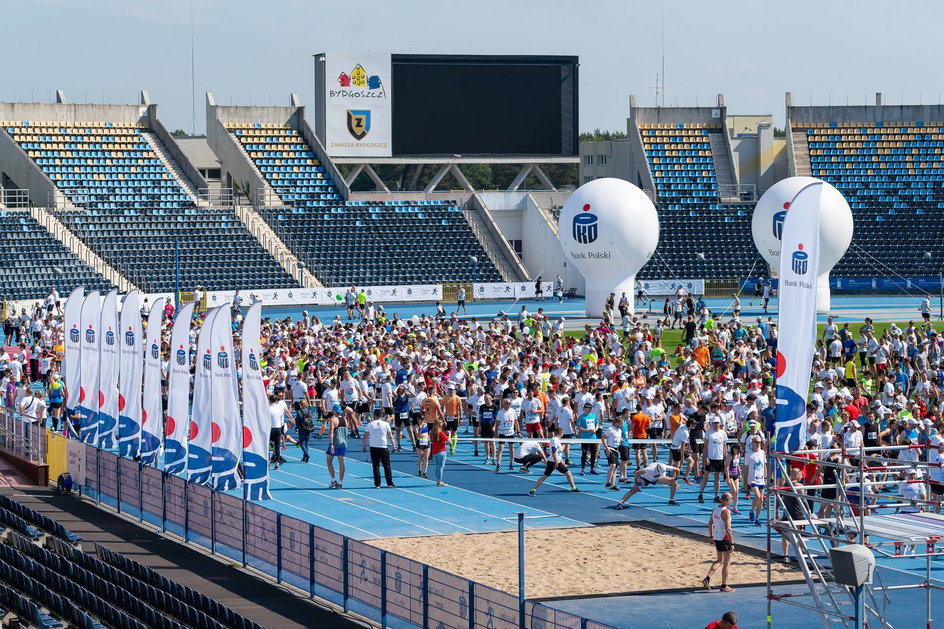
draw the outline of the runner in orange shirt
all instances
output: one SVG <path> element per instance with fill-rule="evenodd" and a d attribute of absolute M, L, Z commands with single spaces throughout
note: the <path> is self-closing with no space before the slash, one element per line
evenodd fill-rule
<path fill-rule="evenodd" d="M 456 393 L 455 385 L 451 384 L 447 387 L 447 392 L 442 401 L 442 411 L 445 417 L 445 431 L 449 438 L 450 453 L 455 454 L 456 443 L 458 431 L 458 427 L 462 419 L 462 401 Z"/>
<path fill-rule="evenodd" d="M 647 414 L 643 412 L 641 404 L 636 404 L 636 412 L 631 418 L 633 434 L 633 439 L 646 439 L 648 435 L 648 430 L 651 423 L 651 417 Z M 633 443 L 633 449 L 635 452 L 636 466 L 637 470 L 648 465 L 648 457 L 647 444 L 643 443 Z"/>

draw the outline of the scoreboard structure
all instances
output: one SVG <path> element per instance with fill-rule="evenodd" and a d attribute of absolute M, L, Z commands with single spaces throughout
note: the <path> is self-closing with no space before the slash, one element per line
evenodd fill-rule
<path fill-rule="evenodd" d="M 452 172 L 461 180 L 456 163 L 520 163 L 529 171 L 543 178 L 540 163 L 575 163 L 579 159 L 578 128 L 578 56 L 439 55 L 323 53 L 315 56 L 315 104 L 314 131 L 329 157 L 337 163 L 358 164 L 355 177 L 365 169 L 378 182 L 369 164 L 440 164 L 442 173 Z"/>

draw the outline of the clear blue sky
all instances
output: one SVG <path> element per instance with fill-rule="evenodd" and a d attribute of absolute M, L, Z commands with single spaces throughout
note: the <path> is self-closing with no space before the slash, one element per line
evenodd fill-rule
<path fill-rule="evenodd" d="M 220 104 L 288 104 L 288 94 L 297 92 L 306 106 L 312 103 L 312 53 L 323 52 L 461 53 L 478 54 L 571 54 L 580 56 L 580 130 L 625 128 L 628 94 L 636 94 L 640 105 L 655 104 L 654 80 L 661 67 L 663 12 L 665 20 L 666 105 L 709 104 L 718 92 L 726 95 L 729 113 L 772 113 L 782 123 L 785 91 L 793 91 L 796 104 L 871 103 L 876 91 L 885 92 L 887 103 L 939 103 L 942 91 L 933 70 L 944 51 L 940 4 L 921 0 L 898 5 L 870 0 L 855 2 L 797 0 L 793 2 L 671 0 L 663 3 L 628 0 L 400 0 L 193 0 L 195 43 L 196 131 L 204 131 L 204 91 L 212 91 Z M 18 0 L 7 3 L 0 25 L 0 101 L 50 101 L 56 89 L 63 89 L 71 102 L 133 103 L 140 89 L 148 90 L 167 128 L 192 129 L 190 0 Z"/>

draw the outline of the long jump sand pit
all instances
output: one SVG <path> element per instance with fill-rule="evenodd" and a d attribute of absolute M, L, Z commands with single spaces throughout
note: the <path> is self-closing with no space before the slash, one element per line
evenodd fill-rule
<path fill-rule="evenodd" d="M 666 533 L 628 524 L 576 528 L 526 530 L 526 590 L 530 598 L 545 598 L 642 592 L 701 587 L 699 583 L 716 557 L 715 547 L 706 540 Z M 517 594 L 517 532 L 479 534 L 456 534 L 432 537 L 388 538 L 367 541 L 372 545 L 510 593 Z M 765 559 L 741 552 L 735 547 L 730 575 L 730 585 L 764 583 L 767 577 Z M 803 578 L 797 570 L 775 561 L 772 574 L 775 581 L 789 581 Z M 720 584 L 720 570 L 712 580 L 714 585 Z"/>

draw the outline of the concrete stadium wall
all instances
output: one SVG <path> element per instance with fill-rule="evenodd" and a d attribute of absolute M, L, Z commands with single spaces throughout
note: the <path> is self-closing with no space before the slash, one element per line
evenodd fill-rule
<path fill-rule="evenodd" d="M 325 168 L 329 176 L 334 180 L 336 188 L 344 199 L 350 198 L 350 190 L 348 186 L 333 162 L 328 156 L 326 151 L 316 135 L 309 125 L 305 117 L 305 108 L 300 106 L 296 110 L 291 123 L 295 129 L 299 132 L 312 149 L 319 161 Z"/>
<path fill-rule="evenodd" d="M 147 123 L 147 105 L 115 105 L 93 104 L 49 103 L 0 103 L 0 121 L 98 122 L 143 123 Z"/>
<path fill-rule="evenodd" d="M 37 206 L 45 207 L 49 205 L 63 205 L 64 196 L 41 169 L 21 148 L 6 131 L 0 131 L 0 173 L 10 178 L 19 189 L 28 189 L 31 203 Z"/>
<path fill-rule="evenodd" d="M 541 209 L 537 207 L 533 198 L 528 197 L 522 212 L 521 222 L 523 234 L 527 234 L 522 243 L 522 260 L 529 272 L 531 279 L 541 274 L 545 281 L 554 281 L 556 274 L 561 274 L 565 288 L 577 288 L 577 294 L 585 294 L 585 281 L 583 276 L 573 265 L 568 263 L 560 243 L 557 231 L 549 225 Z"/>
<path fill-rule="evenodd" d="M 878 122 L 889 123 L 922 121 L 926 123 L 939 123 L 944 122 L 944 105 L 882 105 L 805 106 L 787 106 L 786 116 L 794 124 L 803 123 L 860 122 L 873 123 Z"/>
<path fill-rule="evenodd" d="M 715 105 L 709 106 L 687 107 L 639 107 L 635 105 L 635 97 L 631 98 L 630 115 L 630 120 L 634 120 L 639 124 L 679 123 L 686 124 L 721 124 L 726 116 L 726 109 L 724 103 L 724 96 L 719 94 Z"/>

